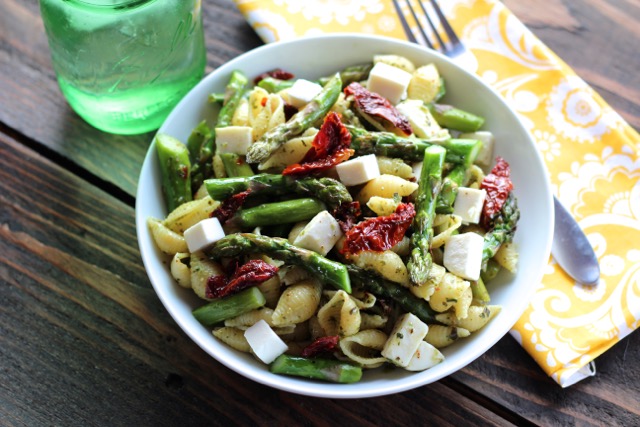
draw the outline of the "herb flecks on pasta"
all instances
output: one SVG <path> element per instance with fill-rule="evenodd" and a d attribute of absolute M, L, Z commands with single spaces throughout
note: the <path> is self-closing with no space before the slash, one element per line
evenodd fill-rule
<path fill-rule="evenodd" d="M 499 314 L 501 306 L 490 304 L 493 279 L 498 275 L 517 272 L 518 251 L 513 239 L 520 216 L 507 161 L 498 157 L 492 166 L 493 137 L 479 114 L 446 104 L 445 79 L 434 64 L 417 64 L 403 56 L 380 54 L 368 64 L 358 64 L 314 80 L 278 69 L 247 77 L 239 69 L 231 73 L 225 97 L 211 100 L 222 103 L 219 117 L 199 124 L 184 145 L 168 135 L 158 135 L 156 142 L 168 214 L 164 219 L 148 218 L 148 227 L 178 286 L 192 290 L 204 303 L 193 311 L 199 321 L 213 330 L 214 337 L 239 352 L 251 353 L 268 362 L 273 373 L 344 383 L 358 381 L 365 372 L 387 366 L 413 371 L 428 369 L 445 359 L 439 350 L 471 336 Z"/>

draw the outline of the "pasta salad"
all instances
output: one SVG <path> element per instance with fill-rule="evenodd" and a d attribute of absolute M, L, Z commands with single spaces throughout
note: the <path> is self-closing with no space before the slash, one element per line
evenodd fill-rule
<path fill-rule="evenodd" d="M 484 327 L 501 309 L 490 302 L 490 281 L 502 270 L 512 273 L 517 269 L 517 252 L 512 240 L 520 217 L 507 160 L 493 157 L 494 136 L 483 128 L 484 118 L 444 103 L 447 82 L 433 63 L 417 66 L 404 56 L 376 55 L 371 63 L 355 65 L 313 82 L 277 68 L 250 79 L 240 71 L 232 72 L 224 94 L 211 94 L 210 102 L 221 105 L 212 125 L 203 120 L 184 142 L 163 133 L 155 138 L 168 217 L 146 220 L 157 247 L 171 258 L 169 270 L 178 285 L 192 290 L 204 303 L 192 313 L 218 339 L 236 350 L 253 354 L 275 373 L 343 383 L 359 381 L 364 370 L 390 365 L 411 371 L 426 370 L 445 359 L 440 350 Z"/>

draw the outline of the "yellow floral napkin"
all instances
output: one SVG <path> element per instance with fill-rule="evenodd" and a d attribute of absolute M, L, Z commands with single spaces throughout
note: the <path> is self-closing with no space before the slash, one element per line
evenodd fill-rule
<path fill-rule="evenodd" d="M 601 265 L 601 281 L 594 287 L 585 287 L 574 282 L 550 258 L 544 277 L 525 313 L 513 328 L 512 334 L 550 376 L 564 388 L 595 373 L 594 359 L 640 326 L 640 163 L 640 136 L 559 58 L 542 43 L 501 3 L 495 0 L 448 0 L 439 2 L 455 31 L 477 58 L 477 74 L 501 94 L 519 114 L 534 138 L 547 164 L 555 193 L 578 221 L 595 249 Z M 372 33 L 402 39 L 406 37 L 391 0 L 235 0 L 239 9 L 262 39 L 270 42 L 323 33 L 342 32 Z"/>

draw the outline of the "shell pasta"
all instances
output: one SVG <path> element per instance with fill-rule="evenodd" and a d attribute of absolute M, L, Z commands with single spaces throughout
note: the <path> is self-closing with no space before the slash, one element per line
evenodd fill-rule
<path fill-rule="evenodd" d="M 340 72 L 311 81 L 297 75 L 285 80 L 283 70 L 247 77 L 237 70 L 232 74 L 224 96 L 211 97 L 222 103 L 218 117 L 194 130 L 187 146 L 188 165 L 177 171 L 162 170 L 166 197 L 182 197 L 164 219 L 148 218 L 148 227 L 177 284 L 203 300 L 192 313 L 221 342 L 238 351 L 251 354 L 273 369 L 293 356 L 311 370 L 318 359 L 337 369 L 382 370 L 388 367 L 414 372 L 430 368 L 445 359 L 439 349 L 459 345 L 499 314 L 501 307 L 490 303 L 493 277 L 517 272 L 518 251 L 513 239 L 519 215 L 506 160 L 497 157 L 493 168 L 484 161 L 493 155 L 473 133 L 483 127 L 483 117 L 444 103 L 446 79 L 433 64 L 415 64 L 407 58 L 385 54 L 349 69 L 350 82 L 343 82 Z M 191 187 L 184 195 L 184 178 Z M 397 78 L 392 86 L 383 82 Z M 482 151 L 482 164 L 475 162 Z"/>

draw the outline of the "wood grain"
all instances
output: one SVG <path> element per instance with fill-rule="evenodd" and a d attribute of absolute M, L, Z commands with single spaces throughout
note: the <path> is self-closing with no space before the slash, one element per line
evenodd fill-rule
<path fill-rule="evenodd" d="M 495 402 L 517 413 L 532 423 L 539 425 L 578 425 L 623 426 L 640 425 L 640 374 L 635 367 L 635 361 L 640 360 L 640 334 L 634 332 L 597 359 L 597 375 L 564 389 L 542 374 L 539 367 L 514 339 L 506 337 L 500 341 L 482 357 L 452 377 L 483 395 L 492 398 Z"/>

